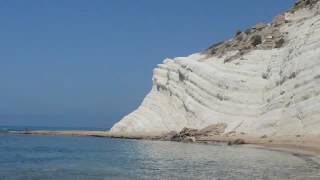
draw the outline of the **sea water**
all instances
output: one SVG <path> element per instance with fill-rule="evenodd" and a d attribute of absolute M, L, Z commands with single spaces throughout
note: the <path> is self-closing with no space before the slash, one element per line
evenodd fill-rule
<path fill-rule="evenodd" d="M 320 179 L 320 166 L 317 162 L 316 157 L 303 156 L 242 146 L 210 145 L 154 141 L 134 140 L 112 139 L 106 138 L 84 137 L 47 136 L 35 135 L 15 135 L 2 133 L 0 136 L 0 180 L 40 180 L 44 179 L 61 180 L 78 180 L 149 179 L 248 179 L 254 180 L 259 179 Z"/>

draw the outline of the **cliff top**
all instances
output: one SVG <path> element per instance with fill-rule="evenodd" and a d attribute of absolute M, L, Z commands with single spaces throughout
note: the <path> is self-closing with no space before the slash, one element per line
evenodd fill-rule
<path fill-rule="evenodd" d="M 244 31 L 237 30 L 235 36 L 230 40 L 225 41 L 217 43 L 209 47 L 204 53 L 213 56 L 221 57 L 227 53 L 225 52 L 236 51 L 235 55 L 228 57 L 223 61 L 226 63 L 238 58 L 247 53 L 253 50 L 259 49 L 264 50 L 269 49 L 280 48 L 287 42 L 286 33 L 280 32 L 280 27 L 285 24 L 290 23 L 290 20 L 287 20 L 285 12 L 283 14 L 276 16 L 271 23 L 266 24 L 264 23 L 259 23 L 252 27 Z M 312 10 L 320 0 L 300 0 L 296 2 L 292 8 L 286 12 L 293 14 L 297 12 L 298 10 L 306 8 Z"/>

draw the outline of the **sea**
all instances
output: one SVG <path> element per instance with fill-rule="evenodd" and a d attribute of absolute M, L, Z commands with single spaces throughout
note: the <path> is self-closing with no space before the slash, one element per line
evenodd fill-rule
<path fill-rule="evenodd" d="M 248 180 L 271 179 L 271 180 L 292 179 L 306 180 L 311 179 L 320 179 L 320 170 L 319 157 L 295 154 L 268 150 L 246 145 L 244 146 L 229 146 L 221 144 L 201 144 L 157 141 L 117 139 L 93 137 L 78 137 L 10 134 L 3 130 L 0 133 L 0 180 L 113 180 L 129 180 L 133 179 L 142 180 L 162 179 L 175 180 L 199 180 L 216 180 L 231 179 Z"/>

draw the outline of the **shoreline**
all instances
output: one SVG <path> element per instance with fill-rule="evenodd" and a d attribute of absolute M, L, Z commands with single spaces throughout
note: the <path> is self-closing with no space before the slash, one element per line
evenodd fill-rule
<path fill-rule="evenodd" d="M 313 156 L 320 156 L 320 136 L 303 136 L 299 137 L 293 136 L 262 137 L 256 137 L 245 135 L 237 135 L 232 137 L 220 136 L 215 136 L 201 137 L 194 141 L 188 141 L 188 143 L 216 144 L 220 143 L 227 144 L 237 139 L 243 139 L 244 143 L 238 145 L 252 145 L 256 148 L 264 149 L 283 152 L 287 153 L 304 155 Z M 113 134 L 107 131 L 94 131 L 72 130 L 57 131 L 39 130 L 34 131 L 9 131 L 8 134 L 27 135 L 37 135 L 60 136 L 67 136 L 90 137 L 110 138 L 125 139 L 149 140 L 168 141 L 173 141 L 171 140 L 165 140 L 158 136 L 150 136 L 146 135 L 142 136 L 126 136 Z M 174 141 L 177 142 L 186 142 L 184 141 Z"/>

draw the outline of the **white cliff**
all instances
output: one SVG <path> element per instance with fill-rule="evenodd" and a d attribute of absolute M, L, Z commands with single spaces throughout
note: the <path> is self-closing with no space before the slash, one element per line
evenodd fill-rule
<path fill-rule="evenodd" d="M 242 53 L 235 48 L 218 54 L 198 53 L 189 56 L 165 60 L 154 69 L 153 84 L 151 92 L 147 95 L 139 108 L 114 125 L 110 132 L 126 135 L 166 133 L 173 130 L 178 131 L 185 127 L 200 129 L 216 123 L 227 123 L 227 132 L 233 131 L 244 132 L 248 134 L 257 135 L 265 134 L 270 135 L 292 135 L 299 134 L 308 135 L 320 134 L 320 23 L 319 4 L 317 0 L 311 7 L 299 7 L 297 3 L 295 12 L 286 12 L 283 16 L 284 22 L 276 25 L 270 24 L 263 28 L 274 28 L 284 37 L 285 41 L 281 47 L 275 48 L 271 44 L 270 48 L 262 47 L 263 43 L 267 43 L 269 37 L 264 37 L 261 45 Z"/>

